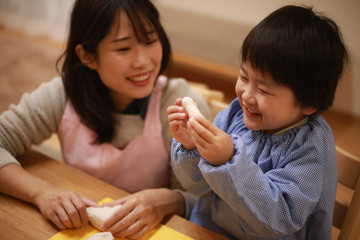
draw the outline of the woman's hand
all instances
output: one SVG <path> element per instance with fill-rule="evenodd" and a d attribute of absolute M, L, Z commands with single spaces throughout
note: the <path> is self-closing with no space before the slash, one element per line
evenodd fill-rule
<path fill-rule="evenodd" d="M 102 230 L 112 232 L 115 237 L 125 237 L 131 239 L 138 239 L 145 235 L 149 231 L 159 224 L 166 215 L 174 213 L 183 216 L 185 211 L 185 201 L 180 193 L 164 188 L 159 189 L 149 189 L 143 190 L 128 196 L 109 203 L 104 203 L 103 206 L 113 206 L 119 204 L 123 205 L 113 216 L 104 222 Z"/>
<path fill-rule="evenodd" d="M 234 146 L 232 140 L 229 135 L 204 118 L 197 116 L 190 118 L 188 123 L 191 134 L 192 139 L 196 147 L 200 153 L 203 158 L 209 162 L 214 165 L 220 165 L 225 163 L 231 159 L 234 154 Z"/>
<path fill-rule="evenodd" d="M 17 198 L 31 203 L 37 206 L 43 215 L 61 229 L 70 228 L 77 228 L 87 224 L 88 220 L 86 209 L 87 206 L 98 206 L 96 203 L 88 199 L 73 192 L 60 189 L 45 181 L 33 175 L 26 171 L 18 165 L 14 164 L 8 164 L 0 169 L 0 192 L 4 193 Z"/>
<path fill-rule="evenodd" d="M 185 109 L 182 105 L 182 99 L 180 98 L 176 100 L 174 105 L 170 106 L 167 108 L 168 116 L 169 128 L 171 132 L 173 137 L 184 146 L 185 149 L 191 150 L 195 148 L 195 145 L 191 138 L 190 129 L 187 127 L 188 115 Z"/>
<path fill-rule="evenodd" d="M 34 204 L 37 205 L 43 215 L 48 219 L 54 223 L 57 227 L 61 229 L 72 228 L 79 228 L 88 224 L 89 219 L 88 218 L 86 210 L 86 207 L 91 206 L 98 206 L 95 202 L 80 195 L 76 193 L 56 188 L 50 185 L 46 187 L 43 187 L 38 191 L 34 197 Z"/>

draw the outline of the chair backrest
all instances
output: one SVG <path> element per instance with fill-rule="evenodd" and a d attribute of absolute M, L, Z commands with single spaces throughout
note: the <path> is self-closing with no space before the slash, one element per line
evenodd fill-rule
<path fill-rule="evenodd" d="M 229 104 L 222 101 L 214 100 L 210 100 L 208 103 L 210 108 L 212 112 L 213 118 L 222 110 L 228 107 L 229 105 Z"/>
<path fill-rule="evenodd" d="M 360 240 L 360 158 L 349 153 L 343 149 L 337 146 L 336 149 L 337 153 L 338 171 L 338 187 L 336 195 L 335 209 L 334 210 L 333 227 L 340 229 L 340 233 L 338 236 L 339 240 Z M 338 238 L 333 235 L 333 239 Z"/>
<path fill-rule="evenodd" d="M 198 93 L 205 99 L 209 106 L 212 113 L 213 118 L 222 110 L 228 107 L 229 104 L 225 102 L 224 101 L 225 96 L 223 92 L 218 90 L 210 89 L 208 85 L 201 83 L 192 82 L 188 82 L 191 88 Z"/>

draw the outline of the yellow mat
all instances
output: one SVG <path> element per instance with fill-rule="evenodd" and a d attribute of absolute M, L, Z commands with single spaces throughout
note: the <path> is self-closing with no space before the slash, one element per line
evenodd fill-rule
<path fill-rule="evenodd" d="M 170 240 L 168 239 L 175 240 L 193 240 L 193 239 L 181 233 L 166 226 L 162 224 L 160 224 L 147 233 L 141 240 Z M 48 240 L 85 240 L 89 238 L 94 234 L 101 232 L 95 228 L 90 224 L 88 226 L 77 229 L 70 229 L 62 230 Z M 110 198 L 106 198 L 99 202 L 100 206 L 102 203 L 112 201 Z M 128 238 L 113 238 L 119 240 L 125 240 Z"/>

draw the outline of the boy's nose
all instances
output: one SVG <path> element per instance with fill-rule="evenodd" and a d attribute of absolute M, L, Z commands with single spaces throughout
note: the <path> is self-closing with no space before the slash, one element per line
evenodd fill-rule
<path fill-rule="evenodd" d="M 252 88 L 254 87 L 247 87 L 244 91 L 242 95 L 242 97 L 243 101 L 247 104 L 254 105 L 252 104 L 256 104 L 255 91 L 257 91 Z"/>

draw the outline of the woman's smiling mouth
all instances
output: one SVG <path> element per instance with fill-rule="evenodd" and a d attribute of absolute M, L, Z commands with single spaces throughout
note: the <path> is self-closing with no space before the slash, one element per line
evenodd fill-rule
<path fill-rule="evenodd" d="M 151 74 L 149 71 L 148 73 L 144 74 L 131 77 L 127 77 L 128 80 L 136 82 L 141 82 L 146 80 L 150 78 Z"/>
<path fill-rule="evenodd" d="M 129 80 L 131 84 L 135 85 L 136 86 L 142 86 L 146 85 L 150 82 L 151 78 L 151 72 L 147 72 L 147 73 L 130 77 L 127 77 L 127 80 Z"/>

